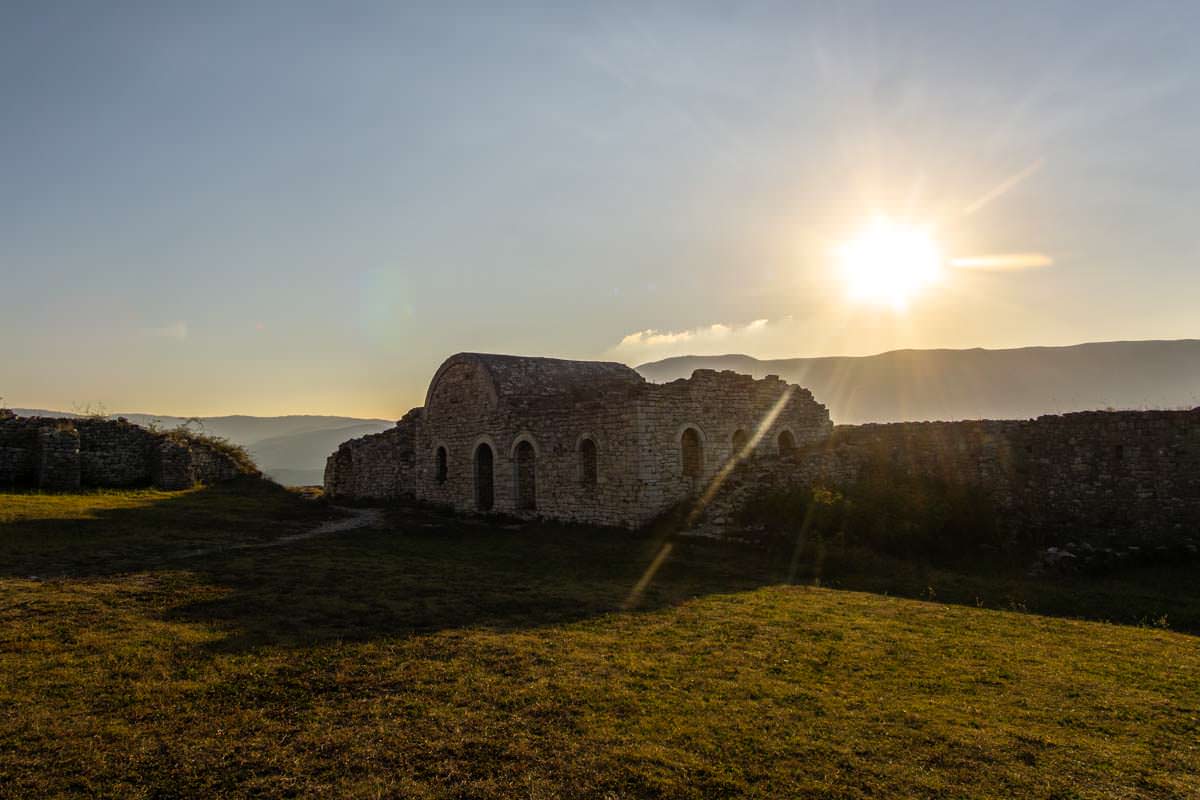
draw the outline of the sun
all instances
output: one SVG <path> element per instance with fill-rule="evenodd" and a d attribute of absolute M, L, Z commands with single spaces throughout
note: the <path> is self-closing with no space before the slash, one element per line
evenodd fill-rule
<path fill-rule="evenodd" d="M 941 252 L 928 227 L 898 223 L 885 217 L 877 217 L 866 228 L 837 249 L 840 271 L 852 299 L 903 310 L 916 295 L 939 281 L 942 275 L 943 263 Z"/>

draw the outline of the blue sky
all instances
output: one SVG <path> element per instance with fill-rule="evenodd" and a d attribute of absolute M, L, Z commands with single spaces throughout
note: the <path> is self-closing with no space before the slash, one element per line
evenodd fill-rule
<path fill-rule="evenodd" d="M 1000 347 L 1113 339 L 1200 337 L 1200 155 L 1199 5 L 1192 3 L 969 3 L 555 4 L 537 6 L 255 3 L 7 3 L 0 3 L 0 337 L 0 394 L 8 405 L 55 407 L 102 403 L 111 409 L 177 414 L 316 412 L 394 417 L 422 401 L 426 380 L 445 355 L 470 350 L 641 361 L 683 352 L 747 352 L 762 356 L 862 354 L 903 347 Z M 1048 265 L 1024 271 L 957 271 L 900 310 L 850 303 L 833 265 L 835 247 L 878 214 L 932 227 L 946 257 L 1038 252 Z"/>

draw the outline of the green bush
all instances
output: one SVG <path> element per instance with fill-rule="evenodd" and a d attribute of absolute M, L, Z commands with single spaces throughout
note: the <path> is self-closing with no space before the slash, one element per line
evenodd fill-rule
<path fill-rule="evenodd" d="M 977 552 L 986 548 L 1002 548 L 1011 544 L 1003 539 L 990 500 L 982 490 L 890 469 L 880 469 L 865 474 L 856 482 L 839 491 L 826 486 L 773 488 L 759 493 L 743 509 L 737 521 L 743 526 L 764 531 L 767 535 L 792 539 L 802 534 L 811 539 L 863 546 L 893 555 L 954 556 Z"/>

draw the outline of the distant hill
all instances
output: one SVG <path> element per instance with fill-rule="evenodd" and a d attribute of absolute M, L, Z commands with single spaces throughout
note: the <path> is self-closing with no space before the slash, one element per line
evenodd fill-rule
<path fill-rule="evenodd" d="M 385 430 L 393 426 L 395 421 L 334 416 L 296 415 L 273 417 L 231 416 L 201 418 L 202 430 L 206 433 L 222 437 L 246 448 L 254 457 L 257 464 L 267 475 L 285 485 L 321 484 L 325 459 L 342 442 L 348 439 Z M 173 428 L 185 423 L 187 418 L 141 413 L 114 413 L 111 417 L 124 417 L 135 424 L 165 428 Z M 24 416 L 77 417 L 74 413 L 36 409 L 12 409 L 18 414 Z"/>
<path fill-rule="evenodd" d="M 295 485 L 321 483 L 326 459 L 342 442 L 365 435 L 380 432 L 394 426 L 395 422 L 366 421 L 343 427 L 305 431 L 262 439 L 249 446 L 250 452 L 263 470 L 282 483 Z"/>
<path fill-rule="evenodd" d="M 771 373 L 810 389 L 818 401 L 826 403 L 835 422 L 841 423 L 1034 417 L 1042 414 L 1091 409 L 1191 408 L 1200 405 L 1200 341 L 1194 340 L 1090 343 L 1066 347 L 1034 347 L 999 350 L 899 350 L 866 357 L 828 357 L 761 360 L 745 355 L 674 357 L 635 368 L 650 381 L 663 382 L 690 376 L 695 368 L 728 369 L 761 377 Z"/>

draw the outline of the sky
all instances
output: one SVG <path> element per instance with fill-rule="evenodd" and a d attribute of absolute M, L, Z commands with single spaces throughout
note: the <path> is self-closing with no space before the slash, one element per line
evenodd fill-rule
<path fill-rule="evenodd" d="M 1108 2 L 550 3 L 539 6 L 371 3 L 0 2 L 0 405 L 68 410 L 84 407 L 178 415 L 323 413 L 394 418 L 422 402 L 429 378 L 443 358 L 461 350 L 642 362 L 673 355 L 742 352 L 761 357 L 860 355 L 907 347 L 1009 347 L 1109 340 L 1200 337 L 1200 48 L 1200 3 Z M 946 262 L 939 280 L 900 304 L 859 303 L 848 290 L 839 265 L 846 243 L 880 217 L 927 232 Z M 1014 253 L 1023 269 L 974 269 L 952 265 Z"/>

